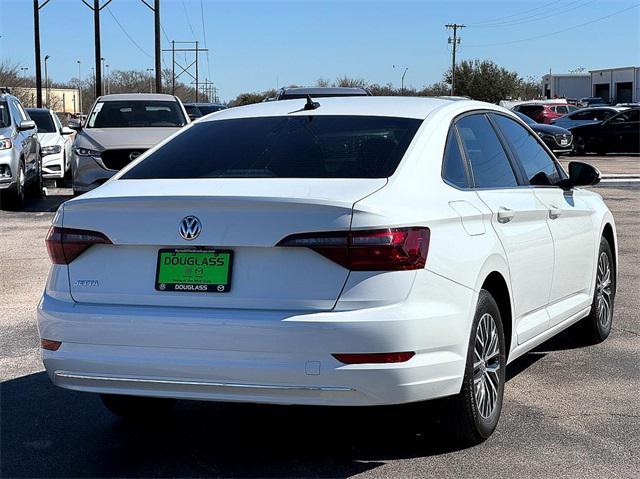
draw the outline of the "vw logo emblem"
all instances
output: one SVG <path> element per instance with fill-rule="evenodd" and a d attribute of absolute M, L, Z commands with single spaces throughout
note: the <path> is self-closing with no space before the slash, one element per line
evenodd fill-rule
<path fill-rule="evenodd" d="M 198 237 L 201 231 L 202 227 L 200 220 L 194 216 L 188 216 L 183 218 L 179 226 L 179 232 L 183 239 L 188 240 L 192 240 Z"/>
<path fill-rule="evenodd" d="M 133 161 L 138 158 L 141 154 L 141 152 L 139 151 L 133 151 L 129 153 L 129 160 L 132 161 Z"/>

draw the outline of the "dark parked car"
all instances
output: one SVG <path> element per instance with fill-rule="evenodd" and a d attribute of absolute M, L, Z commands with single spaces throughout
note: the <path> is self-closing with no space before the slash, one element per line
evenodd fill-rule
<path fill-rule="evenodd" d="M 222 110 L 228 108 L 222 104 L 212 103 L 187 103 L 183 105 L 190 119 L 193 120 L 214 112 Z"/>
<path fill-rule="evenodd" d="M 541 124 L 536 122 L 529 117 L 519 112 L 515 112 L 515 114 L 530 126 L 530 127 L 553 152 L 557 154 L 565 154 L 573 152 L 573 140 L 571 132 L 563 128 L 557 126 Z"/>
<path fill-rule="evenodd" d="M 572 128 L 575 126 L 586 125 L 590 123 L 607 120 L 617 113 L 627 109 L 609 106 L 595 106 L 590 108 L 583 108 L 551 121 L 552 125 L 560 126 L 563 128 Z"/>
<path fill-rule="evenodd" d="M 581 98 L 579 101 L 579 105 L 583 107 L 598 106 L 606 106 L 610 104 L 602 98 L 600 97 L 587 97 L 585 98 Z"/>
<path fill-rule="evenodd" d="M 291 88 L 281 88 L 277 94 L 275 100 L 284 100 L 306 98 L 309 94 L 312 98 L 331 97 L 338 97 L 367 96 L 371 96 L 370 92 L 364 88 L 360 87 L 315 87 L 311 88 L 301 87 L 295 87 Z"/>
<path fill-rule="evenodd" d="M 574 137 L 575 150 L 579 154 L 594 152 L 602 155 L 608 153 L 640 153 L 640 109 L 632 108 L 621 112 L 604 121 L 575 127 L 570 129 Z"/>

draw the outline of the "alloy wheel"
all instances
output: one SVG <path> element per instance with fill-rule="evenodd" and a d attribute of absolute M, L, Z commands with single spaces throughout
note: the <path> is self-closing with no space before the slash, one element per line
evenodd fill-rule
<path fill-rule="evenodd" d="M 598 321 L 604 330 L 608 328 L 611 322 L 612 310 L 612 278 L 610 260 L 606 252 L 602 251 L 599 257 L 596 284 L 596 312 Z"/>
<path fill-rule="evenodd" d="M 474 361 L 473 370 L 474 392 L 475 399 L 478 411 L 484 419 L 488 418 L 492 414 L 496 407 L 499 398 L 500 384 L 500 353 L 499 340 L 497 328 L 494 318 L 490 313 L 483 314 L 478 323 L 474 348 Z"/>

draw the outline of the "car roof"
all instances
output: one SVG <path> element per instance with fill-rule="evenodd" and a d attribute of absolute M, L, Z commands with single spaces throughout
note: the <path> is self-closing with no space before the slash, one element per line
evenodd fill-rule
<path fill-rule="evenodd" d="M 282 116 L 291 114 L 306 115 L 344 115 L 367 116 L 380 116 L 424 119 L 432 112 L 449 105 L 455 105 L 462 107 L 468 104 L 470 107 L 483 108 L 490 104 L 469 100 L 451 100 L 442 98 L 422 97 L 410 97 L 358 96 L 356 97 L 334 97 L 318 98 L 319 107 L 313 110 L 304 110 L 306 99 L 296 99 L 268 102 L 262 102 L 249 105 L 222 110 L 215 115 L 199 121 L 215 121 L 229 119 L 259 117 Z"/>
<path fill-rule="evenodd" d="M 315 94 L 318 95 L 360 95 L 364 96 L 369 94 L 364 87 L 290 87 L 281 89 L 281 94 L 287 95 L 288 94 L 308 94 L 312 96 Z"/>
<path fill-rule="evenodd" d="M 194 103 L 196 102 L 192 102 L 188 103 L 184 103 L 185 106 L 189 105 L 190 106 L 217 106 L 224 107 L 225 105 L 217 103 L 202 102 Z"/>
<path fill-rule="evenodd" d="M 44 112 L 53 113 L 50 109 L 44 108 L 26 108 L 24 109 L 28 112 Z"/>
<path fill-rule="evenodd" d="M 96 101 L 126 101 L 141 100 L 145 100 L 170 101 L 176 101 L 176 97 L 172 95 L 166 94 L 136 93 L 127 93 L 125 94 L 113 94 L 100 96 Z"/>

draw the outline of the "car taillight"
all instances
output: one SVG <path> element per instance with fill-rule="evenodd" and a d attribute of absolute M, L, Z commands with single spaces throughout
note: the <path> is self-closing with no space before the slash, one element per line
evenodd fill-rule
<path fill-rule="evenodd" d="M 46 239 L 46 244 L 49 256 L 53 264 L 69 264 L 92 245 L 99 244 L 112 244 L 109 238 L 100 232 L 51 226 Z"/>
<path fill-rule="evenodd" d="M 333 353 L 332 356 L 339 361 L 345 364 L 372 364 L 395 363 L 405 362 L 415 356 L 415 352 L 411 351 L 405 352 L 372 353 Z"/>
<path fill-rule="evenodd" d="M 295 234 L 287 237 L 280 241 L 277 246 L 294 247 L 307 247 L 352 271 L 378 271 L 411 270 L 425 268 L 430 236 L 430 228 L 422 227 L 409 227 L 372 230 Z"/>

